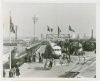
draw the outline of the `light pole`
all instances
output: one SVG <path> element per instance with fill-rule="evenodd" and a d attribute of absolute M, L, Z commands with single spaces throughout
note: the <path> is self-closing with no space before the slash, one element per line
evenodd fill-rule
<path fill-rule="evenodd" d="M 35 39 L 35 25 L 38 19 L 38 17 L 37 19 L 35 15 L 33 18 L 32 16 L 32 19 L 34 23 L 34 41 Z"/>

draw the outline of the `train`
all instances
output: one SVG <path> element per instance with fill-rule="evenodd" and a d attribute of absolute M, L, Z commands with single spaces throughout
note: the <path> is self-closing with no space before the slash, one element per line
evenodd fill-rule
<path fill-rule="evenodd" d="M 56 43 L 49 41 L 48 42 L 46 46 L 44 57 L 48 59 L 51 57 L 55 59 L 59 59 L 59 58 L 62 54 L 61 47 L 56 44 Z"/>

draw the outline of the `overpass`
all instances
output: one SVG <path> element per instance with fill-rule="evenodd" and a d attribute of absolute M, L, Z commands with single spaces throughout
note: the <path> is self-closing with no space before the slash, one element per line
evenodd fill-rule
<path fill-rule="evenodd" d="M 16 64 L 17 63 L 20 65 L 22 65 L 24 62 L 26 56 L 29 60 L 29 56 L 33 56 L 31 55 L 35 54 L 36 50 L 43 44 L 43 40 L 42 42 L 39 42 L 26 47 L 24 50 L 17 52 L 19 51 L 12 52 L 12 66 Z M 3 67 L 7 69 L 8 67 L 9 69 L 9 58 L 10 52 L 8 53 L 5 55 L 5 53 L 3 58 L 7 59 L 3 61 Z M 14 51 L 13 49 L 12 51 Z"/>

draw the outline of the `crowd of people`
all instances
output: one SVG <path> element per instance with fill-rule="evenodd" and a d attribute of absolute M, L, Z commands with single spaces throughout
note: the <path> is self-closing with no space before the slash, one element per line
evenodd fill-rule
<path fill-rule="evenodd" d="M 9 76 L 10 78 L 19 77 L 20 73 L 19 67 L 17 66 L 18 67 L 15 66 L 13 67 L 9 70 Z M 6 77 L 7 74 L 3 68 L 3 77 Z"/>

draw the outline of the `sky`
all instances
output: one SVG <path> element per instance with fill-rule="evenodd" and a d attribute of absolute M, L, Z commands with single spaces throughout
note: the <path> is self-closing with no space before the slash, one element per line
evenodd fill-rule
<path fill-rule="evenodd" d="M 41 34 L 45 35 L 47 32 L 47 25 L 53 28 L 54 34 L 57 34 L 58 28 L 57 30 L 58 26 L 59 26 L 61 30 L 61 34 L 68 34 L 69 24 L 75 31 L 76 36 L 78 34 L 79 34 L 81 38 L 85 33 L 87 36 L 91 36 L 91 29 L 93 29 L 94 33 L 94 38 L 96 35 L 96 4 L 94 3 L 13 3 L 9 2 L 7 3 L 3 3 L 3 15 L 3 22 L 4 38 L 7 37 L 9 37 L 9 31 L 10 17 L 10 13 L 11 11 L 11 15 L 13 23 L 18 26 L 18 37 L 33 37 L 34 35 L 34 24 L 32 18 L 34 16 L 35 16 L 39 19 L 38 20 L 35 25 L 35 33 L 40 39 Z"/>

